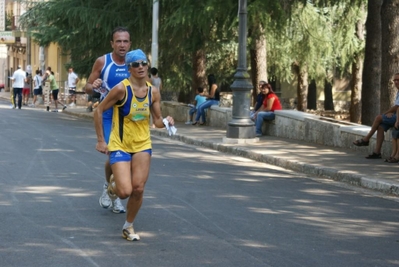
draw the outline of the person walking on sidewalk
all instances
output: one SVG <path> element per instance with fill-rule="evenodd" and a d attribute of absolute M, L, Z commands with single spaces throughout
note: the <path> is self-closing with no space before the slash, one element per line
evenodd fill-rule
<path fill-rule="evenodd" d="M 94 92 L 101 93 L 101 101 L 105 98 L 108 93 L 110 88 L 112 88 L 120 82 L 130 76 L 127 66 L 125 64 L 125 55 L 130 49 L 131 44 L 130 35 L 126 27 L 118 27 L 113 30 L 111 37 L 111 46 L 114 50 L 110 53 L 97 58 L 92 68 L 92 71 L 85 87 L 86 93 L 90 95 Z M 105 163 L 105 181 L 102 194 L 99 199 L 99 203 L 102 208 L 112 208 L 113 213 L 124 213 L 125 209 L 122 204 L 119 198 L 111 200 L 107 192 L 109 180 L 112 174 L 112 170 L 109 161 L 109 156 Z M 112 125 L 112 119 L 113 109 L 109 108 L 102 113 L 102 123 L 104 138 L 107 144 L 108 143 Z"/>
<path fill-rule="evenodd" d="M 68 70 L 68 82 L 69 94 L 71 97 L 71 102 L 69 106 L 71 107 L 75 107 L 76 105 L 76 86 L 79 81 L 79 79 L 76 73 L 74 73 L 73 69 L 71 66 Z"/>
<path fill-rule="evenodd" d="M 24 86 L 22 92 L 23 100 L 23 104 L 24 106 L 28 106 L 29 98 L 30 94 L 31 82 L 31 76 L 27 71 L 26 73 L 26 77 L 24 81 Z"/>
<path fill-rule="evenodd" d="M 60 104 L 63 106 L 63 110 L 64 110 L 68 107 L 58 99 L 59 89 L 58 85 L 55 79 L 54 73 L 52 71 L 48 77 L 48 81 L 50 82 L 50 88 L 52 96 L 52 98 L 54 102 L 55 108 L 53 111 L 54 112 L 58 112 L 58 104 Z M 49 107 L 47 107 L 48 112 L 49 111 Z"/>
<path fill-rule="evenodd" d="M 89 94 L 87 100 L 87 107 L 86 111 L 88 112 L 92 112 L 94 108 L 96 108 L 100 102 L 100 100 L 101 94 L 97 93 L 98 92 L 93 92 L 93 94 Z"/>
<path fill-rule="evenodd" d="M 49 65 L 46 69 L 46 70 L 42 77 L 42 88 L 45 87 L 45 86 L 48 81 L 49 84 L 49 80 L 48 79 L 51 74 L 55 75 L 54 74 L 52 71 L 50 66 Z M 43 90 L 45 91 L 44 94 L 45 100 L 47 97 L 48 101 L 44 104 L 47 105 L 46 110 L 49 111 L 50 111 L 50 106 L 53 100 L 52 98 L 52 94 L 51 90 Z"/>
<path fill-rule="evenodd" d="M 151 84 L 159 89 L 160 92 L 162 88 L 162 81 L 160 77 L 158 75 L 158 69 L 154 67 L 153 66 L 150 70 L 151 76 Z"/>
<path fill-rule="evenodd" d="M 130 241 L 136 241 L 140 240 L 140 236 L 134 231 L 133 223 L 141 207 L 143 200 L 144 188 L 148 178 L 149 174 L 152 151 L 151 139 L 149 126 L 150 114 L 152 115 L 154 125 L 158 128 L 163 128 L 166 124 L 173 125 L 174 121 L 172 117 L 168 116 L 163 120 L 160 106 L 161 99 L 159 89 L 147 82 L 148 68 L 148 64 L 146 56 L 141 49 L 127 52 L 125 62 L 130 73 L 130 77 L 124 80 L 113 88 L 108 95 L 99 105 L 94 113 L 94 119 L 97 138 L 96 150 L 102 153 L 110 155 L 110 160 L 115 184 L 112 191 L 120 197 L 124 199 L 128 198 L 126 221 L 122 228 L 122 233 L 123 237 Z M 109 141 L 107 142 L 103 133 L 102 127 L 103 119 L 102 112 L 113 107 L 113 125 Z"/>
<path fill-rule="evenodd" d="M 33 106 L 35 106 L 37 99 L 38 94 L 42 99 L 42 100 L 44 104 L 44 100 L 42 86 L 42 77 L 41 72 L 40 70 L 36 70 L 36 74 L 33 79 L 33 87 L 34 85 L 33 94 L 34 94 L 33 101 Z"/>
<path fill-rule="evenodd" d="M 399 106 L 399 73 L 395 73 L 393 81 L 395 86 L 398 91 L 396 97 L 394 104 L 392 107 L 382 114 L 376 116 L 374 121 L 368 134 L 364 137 L 353 142 L 355 146 L 369 146 L 369 141 L 376 131 L 377 132 L 376 145 L 372 154 L 366 156 L 366 159 L 381 159 L 381 150 L 384 139 L 384 133 L 392 127 L 393 127 L 396 121 L 396 112 Z"/>
<path fill-rule="evenodd" d="M 18 109 L 21 109 L 22 105 L 22 92 L 26 78 L 26 74 L 25 71 L 23 71 L 20 65 L 18 65 L 17 70 L 14 72 L 12 77 L 10 78 L 13 82 L 13 105 L 14 103 L 13 109 L 14 109 L 18 106 Z M 16 102 L 16 96 L 18 96 L 18 104 Z"/>

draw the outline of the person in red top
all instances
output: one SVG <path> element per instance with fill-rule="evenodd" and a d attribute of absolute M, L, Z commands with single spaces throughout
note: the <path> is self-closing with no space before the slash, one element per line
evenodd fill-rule
<path fill-rule="evenodd" d="M 256 128 L 256 137 L 258 137 L 262 136 L 262 125 L 264 120 L 274 120 L 275 116 L 274 111 L 277 110 L 281 110 L 282 108 L 280 101 L 276 94 L 274 92 L 271 85 L 268 83 L 266 83 L 261 86 L 261 91 L 264 96 L 263 100 L 263 104 L 254 115 L 254 119 Z"/>

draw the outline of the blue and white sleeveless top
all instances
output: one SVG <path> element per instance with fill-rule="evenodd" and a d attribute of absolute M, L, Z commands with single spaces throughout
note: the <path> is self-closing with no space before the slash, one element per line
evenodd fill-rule
<path fill-rule="evenodd" d="M 103 89 L 107 89 L 101 91 L 101 100 L 108 94 L 109 90 L 125 79 L 129 78 L 130 74 L 128 71 L 128 67 L 124 64 L 120 65 L 115 63 L 112 58 L 112 53 L 110 53 L 105 55 L 105 62 L 102 70 L 101 71 L 100 77 L 103 81 L 103 86 L 102 84 Z M 112 119 L 112 108 L 111 108 L 103 112 L 103 118 Z"/>

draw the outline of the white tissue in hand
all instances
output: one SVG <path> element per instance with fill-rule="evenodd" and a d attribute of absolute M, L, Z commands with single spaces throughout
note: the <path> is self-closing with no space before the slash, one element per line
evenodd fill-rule
<path fill-rule="evenodd" d="M 168 131 L 169 136 L 176 134 L 177 130 L 173 124 L 171 127 L 167 119 L 165 119 L 167 118 L 163 119 L 163 123 Z"/>

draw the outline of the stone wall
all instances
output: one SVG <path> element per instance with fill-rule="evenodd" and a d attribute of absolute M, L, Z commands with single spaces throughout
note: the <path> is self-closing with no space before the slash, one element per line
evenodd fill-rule
<path fill-rule="evenodd" d="M 370 127 L 358 124 L 342 121 L 332 119 L 312 114 L 290 110 L 281 110 L 275 112 L 276 118 L 273 123 L 265 122 L 262 127 L 262 132 L 267 135 L 277 136 L 290 139 L 301 140 L 312 143 L 343 148 L 349 148 L 360 151 L 364 151 L 365 155 L 372 153 L 376 142 L 375 134 L 370 141 L 370 145 L 366 147 L 358 147 L 353 145 L 353 141 L 361 138 L 369 132 Z M 391 143 L 392 139 L 391 135 L 391 131 L 385 132 L 385 141 L 383 144 L 382 151 L 383 157 L 389 157 L 391 150 Z"/>
<path fill-rule="evenodd" d="M 307 142 L 330 146 L 352 149 L 362 151 L 366 154 L 371 154 L 376 142 L 375 135 L 370 141 L 370 145 L 366 147 L 358 147 L 353 145 L 352 142 L 365 136 L 371 127 L 362 125 L 333 119 L 304 112 L 300 112 L 295 110 L 281 110 L 275 112 L 277 118 L 272 122 L 264 122 L 262 126 L 262 132 L 266 135 L 298 140 L 302 140 Z M 207 112 L 207 125 L 224 129 L 227 129 L 228 122 L 232 120 L 232 108 L 213 106 Z M 163 101 L 161 105 L 163 116 L 172 115 L 177 122 L 184 122 L 188 120 L 188 112 L 190 108 L 185 104 L 174 102 Z M 391 133 L 389 130 L 385 135 L 385 141 L 382 149 L 383 153 L 383 157 L 388 157 L 391 150 Z"/>
<path fill-rule="evenodd" d="M 222 92 L 221 95 L 220 106 L 223 107 L 232 107 L 233 103 L 233 97 L 232 92 Z M 296 98 L 280 98 L 280 101 L 284 110 L 292 110 L 296 109 L 296 105 L 297 103 Z M 348 101 L 334 101 L 334 111 L 341 112 L 346 112 L 348 111 L 350 106 L 350 102 Z M 324 101 L 319 99 L 316 103 L 317 107 L 317 110 L 324 111 Z"/>
<path fill-rule="evenodd" d="M 183 122 L 188 121 L 189 116 L 188 112 L 191 108 L 187 106 L 187 104 L 171 101 L 161 101 L 161 106 L 163 117 L 165 117 L 169 115 L 173 117 L 175 121 L 179 122 Z"/>
<path fill-rule="evenodd" d="M 232 108 L 230 107 L 226 107 L 212 106 L 210 110 L 207 113 L 207 125 L 221 128 L 226 129 L 227 129 L 227 123 L 232 120 Z"/>

